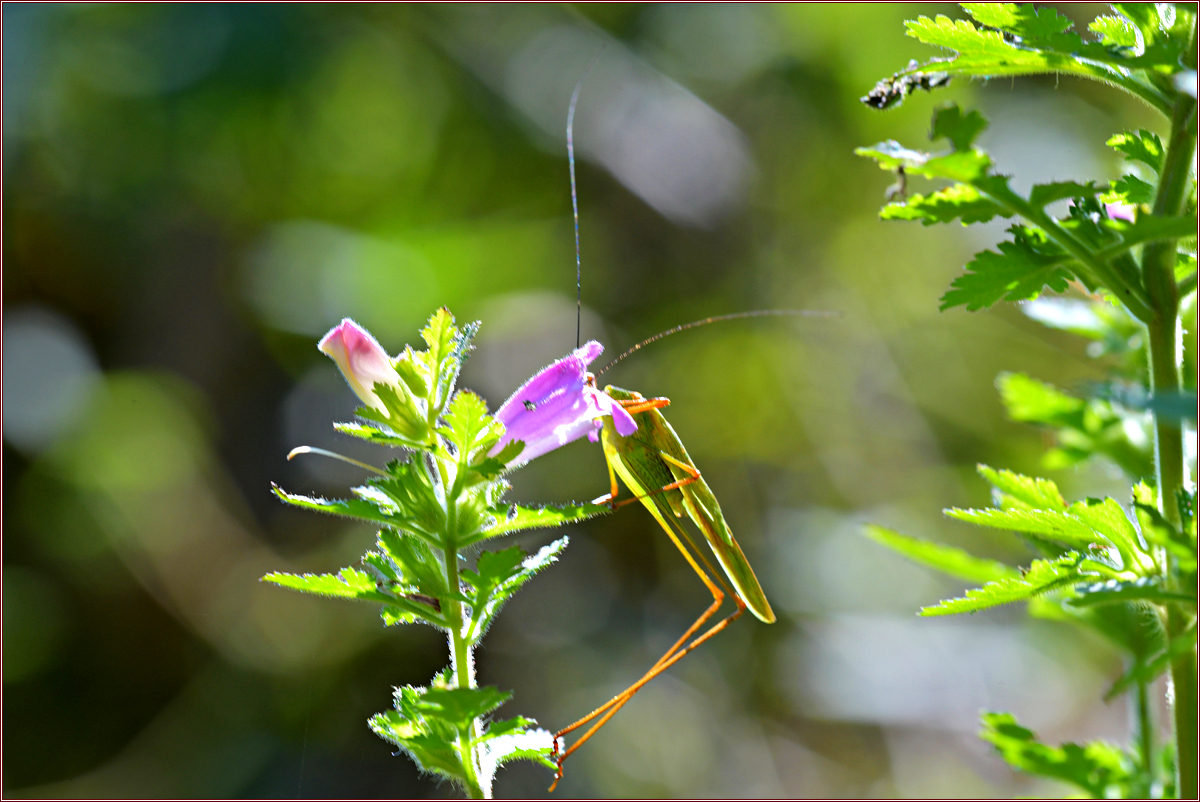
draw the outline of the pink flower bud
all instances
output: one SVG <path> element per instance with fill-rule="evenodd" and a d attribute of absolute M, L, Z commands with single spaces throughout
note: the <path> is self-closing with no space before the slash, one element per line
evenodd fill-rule
<path fill-rule="evenodd" d="M 339 325 L 329 331 L 319 342 L 318 348 L 334 360 L 353 391 L 366 405 L 386 413 L 386 408 L 373 390 L 374 384 L 399 385 L 400 378 L 393 365 L 392 359 L 369 333 L 349 318 L 345 318 Z"/>
<path fill-rule="evenodd" d="M 518 440 L 525 442 L 525 448 L 511 464 L 522 464 L 586 435 L 594 442 L 601 426 L 598 418 L 611 414 L 618 433 L 625 437 L 636 431 L 637 425 L 630 414 L 615 401 L 588 383 L 587 366 L 603 352 L 603 346 L 595 341 L 590 341 L 577 350 L 543 369 L 525 383 L 500 407 L 494 417 L 505 425 L 505 435 L 490 453 L 498 453 L 509 441 Z"/>

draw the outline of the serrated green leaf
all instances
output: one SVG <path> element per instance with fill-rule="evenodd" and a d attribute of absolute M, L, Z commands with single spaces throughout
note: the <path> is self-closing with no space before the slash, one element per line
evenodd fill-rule
<path fill-rule="evenodd" d="M 927 44 L 955 51 L 957 55 L 925 65 L 914 63 L 895 77 L 897 81 L 917 71 L 935 68 L 949 75 L 967 75 L 985 78 L 1034 74 L 1063 73 L 1106 82 L 1122 88 L 1170 115 L 1170 98 L 1143 77 L 1131 74 L 1132 70 L 1176 65 L 1187 39 L 1186 31 L 1151 44 L 1140 55 L 1133 50 L 1100 42 L 1084 42 L 1078 34 L 1069 30 L 1069 20 L 1047 7 L 977 4 L 980 16 L 1005 23 L 1000 30 L 988 30 L 964 20 L 953 20 L 941 15 L 933 19 L 923 17 L 906 23 L 909 35 Z"/>
<path fill-rule="evenodd" d="M 987 120 L 975 109 L 964 114 L 956 104 L 951 103 L 943 105 L 936 109 L 933 118 L 930 139 L 934 141 L 944 138 L 950 141 L 955 151 L 966 151 L 970 149 L 975 139 L 988 125 Z"/>
<path fill-rule="evenodd" d="M 517 440 L 507 442 L 504 447 L 493 456 L 485 458 L 473 464 L 470 469 L 486 480 L 490 480 L 497 477 L 506 470 L 508 466 L 523 450 L 525 445 L 524 441 Z"/>
<path fill-rule="evenodd" d="M 485 533 L 486 538 L 532 529 L 550 528 L 587 519 L 598 515 L 609 514 L 613 510 L 606 504 L 576 503 L 571 504 L 530 507 L 516 504 L 493 507 L 490 511 L 497 521 L 496 525 Z"/>
<path fill-rule="evenodd" d="M 447 585 L 443 566 L 427 542 L 419 537 L 384 528 L 378 534 L 377 546 L 390 562 L 393 570 L 398 576 L 398 585 L 401 592 L 416 592 L 434 599 L 463 598 L 460 593 L 452 593 Z"/>
<path fill-rule="evenodd" d="M 1147 542 L 1165 549 L 1177 558 L 1181 572 L 1195 572 L 1197 565 L 1197 548 L 1195 540 L 1183 535 L 1165 519 L 1155 504 L 1154 492 L 1143 484 L 1134 488 L 1134 511 L 1139 523 L 1142 534 Z"/>
<path fill-rule="evenodd" d="M 380 428 L 356 422 L 336 422 L 332 425 L 336 431 L 368 441 L 376 444 L 413 449 L 418 449 L 425 445 L 400 436 Z"/>
<path fill-rule="evenodd" d="M 988 583 L 981 587 L 968 590 L 964 597 L 945 600 L 935 605 L 922 608 L 918 614 L 922 616 L 937 616 L 973 612 L 992 607 L 1024 600 L 1076 583 L 1086 576 L 1079 572 L 1080 557 L 1072 552 L 1054 560 L 1034 560 L 1030 567 L 1022 576 L 1002 579 Z"/>
<path fill-rule="evenodd" d="M 435 417 L 439 417 L 452 397 L 462 363 L 471 348 L 471 342 L 478 327 L 478 321 L 458 329 L 452 314 L 444 307 L 436 311 L 420 334 L 428 346 L 426 351 L 416 353 L 415 357 L 424 367 L 431 379 L 429 401 Z"/>
<path fill-rule="evenodd" d="M 933 19 L 922 16 L 915 20 L 906 21 L 907 34 L 923 43 L 955 51 L 962 55 L 968 55 L 976 57 L 988 56 L 998 59 L 1009 57 L 1020 52 L 1006 41 L 1000 32 L 981 30 L 967 20 L 953 20 L 941 14 Z"/>
<path fill-rule="evenodd" d="M 441 737 L 420 731 L 396 711 L 387 711 L 371 717 L 368 721 L 369 728 L 380 737 L 399 747 L 407 753 L 420 770 L 462 783 L 466 782 L 465 773 L 457 747 L 453 740 L 446 740 Z"/>
<path fill-rule="evenodd" d="M 404 351 L 393 362 L 394 367 L 408 389 L 416 398 L 427 399 L 429 391 L 429 383 L 430 377 L 421 368 L 415 358 L 415 354 L 411 346 L 406 346 Z"/>
<path fill-rule="evenodd" d="M 285 503 L 302 508 L 393 527 L 409 527 L 413 521 L 410 517 L 393 512 L 380 509 L 378 505 L 360 498 L 340 500 L 335 500 L 291 494 L 272 484 L 272 492 Z"/>
<path fill-rule="evenodd" d="M 956 184 L 925 196 L 916 194 L 901 202 L 894 202 L 884 207 L 880 213 L 881 219 L 919 220 L 925 225 L 951 222 L 960 219 L 964 225 L 989 221 L 996 216 L 1011 217 L 1012 213 L 985 196 L 972 186 L 965 184 Z"/>
<path fill-rule="evenodd" d="M 1102 43 L 1111 47 L 1132 48 L 1136 46 L 1137 42 L 1136 28 L 1131 22 L 1119 16 L 1099 16 L 1088 25 L 1089 30 L 1096 34 Z"/>
<path fill-rule="evenodd" d="M 368 573 L 347 566 L 337 574 L 308 574 L 300 575 L 278 572 L 265 575 L 262 580 L 298 591 L 327 597 L 376 602 L 382 603 L 395 611 L 396 622 L 409 622 L 422 619 L 436 626 L 443 626 L 443 620 L 438 609 L 416 598 L 400 596 L 381 587 Z"/>
<path fill-rule="evenodd" d="M 413 613 L 408 612 L 398 607 L 389 605 L 386 605 L 381 608 L 380 614 L 385 626 L 391 626 L 415 623 L 423 618 Z"/>
<path fill-rule="evenodd" d="M 1160 172 L 1165 151 L 1163 144 L 1157 134 L 1140 128 L 1137 132 L 1124 132 L 1116 134 L 1109 139 L 1106 144 L 1125 156 L 1128 160 L 1141 162 L 1153 170 L 1156 174 Z"/>
<path fill-rule="evenodd" d="M 455 502 L 455 526 L 452 535 L 459 548 L 463 548 L 492 536 L 492 530 L 497 521 L 489 505 L 494 502 L 508 485 L 502 479 L 481 485 L 468 492 L 462 493 Z"/>
<path fill-rule="evenodd" d="M 403 383 L 392 385 L 376 382 L 373 387 L 374 392 L 387 410 L 381 411 L 373 407 L 358 407 L 355 413 L 360 417 L 383 424 L 403 441 L 412 444 L 413 448 L 425 448 L 432 444 L 432 432 L 426 419 L 423 402 L 418 402 Z"/>
<path fill-rule="evenodd" d="M 996 470 L 981 464 L 977 466 L 978 472 L 1008 499 L 1018 504 L 1004 504 L 1005 507 L 1020 506 L 1030 509 L 1039 509 L 1066 512 L 1066 503 L 1054 481 L 1041 478 L 1029 477 L 1004 469 Z"/>
<path fill-rule="evenodd" d="M 1064 256 L 1047 247 L 1047 243 L 1036 243 L 1024 236 L 998 245 L 999 253 L 988 250 L 979 253 L 966 266 L 966 273 L 953 281 L 950 289 L 941 299 L 940 310 L 945 310 L 962 304 L 969 311 L 975 311 L 989 307 L 1001 301 L 1022 301 L 1037 297 L 1046 288 L 1056 292 L 1064 292 L 1073 275 L 1063 266 Z"/>
<path fill-rule="evenodd" d="M 402 575 L 393 561 L 385 555 L 378 552 L 369 551 L 362 557 L 362 562 L 368 569 L 376 574 L 377 580 L 392 583 L 398 583 L 403 581 Z"/>
<path fill-rule="evenodd" d="M 1180 252 L 1177 257 L 1174 273 L 1176 281 L 1181 283 L 1187 278 L 1190 282 L 1190 287 L 1181 286 L 1181 297 L 1185 297 L 1197 289 L 1196 275 L 1197 271 L 1197 257 L 1193 254 Z M 1195 337 L 1195 331 L 1191 335 Z"/>
<path fill-rule="evenodd" d="M 1133 782 L 1135 770 L 1133 761 L 1118 748 L 1102 741 L 1095 741 L 1082 746 L 1070 742 L 1054 747 L 1038 742 L 1033 732 L 1019 725 L 1012 714 L 986 712 L 981 717 L 983 728 L 978 737 L 992 744 L 1009 765 L 1025 772 L 1070 783 L 1082 789 L 1094 797 L 1125 796 L 1122 791 Z"/>
<path fill-rule="evenodd" d="M 439 709 L 437 705 L 427 706 L 423 704 L 423 697 L 434 689 L 405 686 L 396 689 L 394 700 L 395 709 L 372 716 L 367 723 L 376 734 L 407 752 L 421 770 L 451 779 L 463 785 L 467 784 L 461 753 L 457 747 L 457 731 L 451 722 L 436 714 Z"/>
<path fill-rule="evenodd" d="M 1126 570 L 1145 571 L 1154 569 L 1153 561 L 1146 557 L 1138 559 L 1144 553 L 1136 530 L 1119 503 L 1113 498 L 1103 498 L 1077 502 L 1071 505 L 1068 512 L 1102 535 L 1117 548 Z"/>
<path fill-rule="evenodd" d="M 461 391 L 456 393 L 444 415 L 447 426 L 439 430 L 459 451 L 468 454 L 468 462 L 474 462 L 477 454 L 482 454 L 498 442 L 503 433 L 503 426 L 498 423 L 488 414 L 486 402 L 477 395 L 469 391 Z"/>
<path fill-rule="evenodd" d="M 498 552 L 480 552 L 475 570 L 465 569 L 461 574 L 464 582 L 473 590 L 468 599 L 472 611 L 466 634 L 470 642 L 476 643 L 482 638 L 502 606 L 525 583 L 538 572 L 556 561 L 568 542 L 568 538 L 563 537 L 540 549 L 537 554 L 528 558 L 518 545 Z"/>
<path fill-rule="evenodd" d="M 1100 220 L 1099 227 L 1103 230 L 1118 237 L 1122 246 L 1127 248 L 1153 241 L 1191 237 L 1195 237 L 1197 229 L 1197 218 L 1193 216 L 1173 216 L 1139 215 L 1134 222 L 1117 219 Z M 1064 228 L 1073 228 L 1064 223 Z"/>
<path fill-rule="evenodd" d="M 337 598 L 355 599 L 391 603 L 396 600 L 390 595 L 382 592 L 377 588 L 376 581 L 367 573 L 347 566 L 337 574 L 307 574 L 299 575 L 281 572 L 276 572 L 265 575 L 261 580 L 302 592 Z"/>
<path fill-rule="evenodd" d="M 993 560 L 978 558 L 960 549 L 935 543 L 906 535 L 875 525 L 869 524 L 863 527 L 864 534 L 876 542 L 918 563 L 963 580 L 982 583 L 1005 578 L 1021 576 L 1018 569 Z"/>
<path fill-rule="evenodd" d="M 1031 4 L 1020 5 L 1013 3 L 963 3 L 962 7 L 974 18 L 984 26 L 1007 31 L 1027 40 L 1036 41 L 1044 41 L 1068 30 L 1074 26 L 1069 18 L 1059 15 L 1052 7 L 1035 7 Z"/>
<path fill-rule="evenodd" d="M 388 477 L 371 477 L 363 486 L 352 488 L 352 492 L 358 497 L 379 507 L 382 512 L 404 517 L 403 528 L 421 535 L 440 545 L 438 539 L 445 533 L 446 513 L 441 500 L 443 495 L 440 474 L 423 459 L 418 457 L 406 463 L 394 462 L 387 465 Z"/>
<path fill-rule="evenodd" d="M 484 736 L 476 742 L 480 748 L 480 774 L 487 785 L 498 767 L 515 760 L 528 760 L 539 763 L 547 768 L 554 770 L 557 766 L 553 759 L 553 735 L 546 730 L 529 726 L 537 723 L 533 720 L 519 717 L 505 721 L 492 722 Z"/>
<path fill-rule="evenodd" d="M 952 181 L 969 183 L 973 182 L 980 183 L 989 176 L 992 166 L 991 158 L 985 152 L 977 150 L 965 150 L 937 156 L 927 160 L 924 164 L 911 168 L 910 172 L 932 179 L 944 179 Z M 997 176 L 997 180 L 1003 182 L 1005 178 Z"/>
<path fill-rule="evenodd" d="M 1141 31 L 1143 40 L 1147 47 L 1165 38 L 1165 31 L 1161 14 L 1154 4 L 1148 3 L 1136 2 L 1134 3 L 1118 3 L 1112 4 L 1113 9 L 1128 19 Z"/>
<path fill-rule="evenodd" d="M 1048 426 L 1054 429 L 1058 447 L 1047 453 L 1042 463 L 1048 468 L 1062 468 L 1096 455 L 1107 457 L 1136 479 L 1152 475 L 1153 469 L 1148 442 L 1139 444 L 1132 442 L 1126 430 L 1126 418 L 1116 412 L 1109 402 L 1096 399 L 1089 401 L 1075 398 L 1049 385 L 1018 373 L 1002 373 L 997 379 L 997 386 L 1011 419 Z"/>
<path fill-rule="evenodd" d="M 1196 596 L 1168 591 L 1162 588 L 1160 577 L 1145 576 L 1134 580 L 1110 580 L 1075 587 L 1077 595 L 1067 602 L 1078 607 L 1136 601 L 1163 604 L 1179 602 L 1196 605 Z"/>
<path fill-rule="evenodd" d="M 963 183 L 977 182 L 989 176 L 992 164 L 990 157 L 981 150 L 967 150 L 938 155 L 907 149 L 892 139 L 869 147 L 860 147 L 854 151 L 858 155 L 874 159 L 881 168 L 893 172 L 902 166 L 907 173 L 933 179 L 945 179 Z"/>
<path fill-rule="evenodd" d="M 1112 190 L 1099 196 L 1106 203 L 1124 203 L 1132 205 L 1152 205 L 1155 197 L 1155 187 L 1134 175 L 1130 174 L 1114 180 L 1110 184 Z"/>
<path fill-rule="evenodd" d="M 451 725 L 458 730 L 468 729 L 474 720 L 489 714 L 511 698 L 512 693 L 490 686 L 477 688 L 428 688 L 420 697 L 415 707 L 427 718 L 436 718 Z"/>
<path fill-rule="evenodd" d="M 1004 372 L 998 376 L 996 382 L 1003 403 L 1012 419 L 1021 422 L 1049 424 L 1062 426 L 1075 423 L 1085 407 L 1085 401 L 1069 395 L 1048 384 L 1019 373 Z"/>
<path fill-rule="evenodd" d="M 978 525 L 1024 533 L 1082 550 L 1094 546 L 1106 547 L 1111 545 L 1106 538 L 1073 515 L 1052 510 L 1020 509 L 969 509 L 951 508 L 943 511 L 946 516 Z"/>
<path fill-rule="evenodd" d="M 1031 189 L 1029 197 L 1030 204 L 1038 208 L 1042 208 L 1054 202 L 1065 199 L 1071 199 L 1096 196 L 1101 190 L 1092 182 L 1082 184 L 1072 181 L 1064 181 L 1034 185 Z"/>

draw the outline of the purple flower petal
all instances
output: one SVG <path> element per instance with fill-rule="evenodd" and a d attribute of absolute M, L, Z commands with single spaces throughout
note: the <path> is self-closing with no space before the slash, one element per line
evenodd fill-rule
<path fill-rule="evenodd" d="M 612 399 L 587 384 L 587 366 L 603 352 L 603 346 L 595 341 L 590 341 L 570 354 L 541 370 L 521 386 L 497 411 L 495 417 L 505 426 L 506 434 L 490 453 L 495 454 L 510 441 L 522 440 L 526 447 L 511 464 L 522 464 L 586 435 L 594 441 L 599 427 L 597 418 L 611 414 L 621 435 L 633 434 L 637 427 L 631 416 Z"/>

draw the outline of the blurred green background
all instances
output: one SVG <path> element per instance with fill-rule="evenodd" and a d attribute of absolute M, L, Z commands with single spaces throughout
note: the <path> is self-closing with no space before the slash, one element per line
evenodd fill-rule
<path fill-rule="evenodd" d="M 1019 370 L 1069 388 L 1103 375 L 1075 337 L 1046 331 L 1011 306 L 980 314 L 937 312 L 937 300 L 972 252 L 995 242 L 999 226 L 926 228 L 876 219 L 890 177 L 851 151 L 889 137 L 923 148 L 932 106 L 947 99 L 982 109 L 993 122 L 982 141 L 1022 189 L 1036 180 L 1116 177 L 1106 137 L 1125 126 L 1162 127 L 1150 112 L 1100 86 L 1067 79 L 961 82 L 882 114 L 857 101 L 880 78 L 931 51 L 903 36 L 904 18 L 961 11 L 950 5 L 660 6 L 4 5 L 4 309 L 3 792 L 10 797 L 393 797 L 449 795 L 367 730 L 366 717 L 389 707 L 391 685 L 426 682 L 447 660 L 444 640 L 430 628 L 383 629 L 373 608 L 300 596 L 257 581 L 268 570 L 330 571 L 355 561 L 373 540 L 369 528 L 282 507 L 268 491 L 272 480 L 295 492 L 343 496 L 362 473 L 316 456 L 285 462 L 292 446 L 314 444 L 380 463 L 386 455 L 332 431 L 331 420 L 349 420 L 357 402 L 315 340 L 345 315 L 356 318 L 395 354 L 438 305 L 484 325 L 462 381 L 497 406 L 527 375 L 574 347 L 574 257 L 563 127 L 571 89 L 602 44 L 607 46 L 583 89 L 577 119 L 584 336 L 603 340 L 611 356 L 653 332 L 703 316 L 760 308 L 836 309 L 840 318 L 742 321 L 689 332 L 645 349 L 603 379 L 673 400 L 667 414 L 714 491 L 781 620 L 769 627 L 747 617 L 650 685 L 569 763 L 560 796 L 1006 796 L 1063 792 L 1013 774 L 973 737 L 980 708 L 1012 710 L 1047 741 L 1128 735 L 1125 707 L 1098 701 L 1120 658 L 1087 635 L 1006 608 L 965 619 L 916 620 L 914 610 L 962 589 L 866 542 L 858 526 L 868 520 L 1014 562 L 1030 559 L 1015 539 L 941 519 L 942 507 L 988 504 L 977 461 L 1037 474 L 1042 435 L 1005 419 L 993 382 L 999 370 Z M 504 710 L 560 728 L 636 678 L 706 606 L 707 593 L 640 507 L 572 528 L 565 558 L 511 602 L 477 656 L 481 681 L 516 691 Z M 601 449 L 583 440 L 538 460 L 514 476 L 514 500 L 594 499 L 608 489 Z M 1115 469 L 1097 464 L 1054 476 L 1068 495 L 1128 494 Z M 550 773 L 525 764 L 501 772 L 496 794 L 542 796 Z M 1101 7 L 1063 4 L 1060 11 L 1085 24 Z M 552 534 L 521 536 L 534 549 Z"/>

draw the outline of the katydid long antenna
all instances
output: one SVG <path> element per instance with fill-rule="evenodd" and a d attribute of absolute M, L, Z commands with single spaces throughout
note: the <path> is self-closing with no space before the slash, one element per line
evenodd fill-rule
<path fill-rule="evenodd" d="M 576 84 L 572 93 L 567 117 L 566 134 L 574 227 L 577 273 L 577 327 L 576 350 L 581 346 L 581 259 L 578 209 L 573 138 L 573 123 L 579 96 L 584 82 L 598 61 L 606 45 L 602 45 Z"/>
<path fill-rule="evenodd" d="M 576 350 L 581 346 L 581 254 L 573 130 L 574 119 L 580 93 L 586 79 L 599 60 L 606 45 L 602 45 L 574 87 L 569 104 L 566 127 L 566 135 L 573 216 L 576 259 L 577 317 Z M 660 339 L 685 330 L 713 323 L 750 317 L 773 316 L 834 317 L 839 315 L 835 312 L 803 310 L 754 310 L 745 312 L 714 316 L 680 325 L 652 336 L 632 347 L 596 373 L 600 375 L 640 348 Z"/>
<path fill-rule="evenodd" d="M 690 329 L 714 323 L 753 317 L 787 316 L 829 318 L 841 316 L 838 312 L 831 311 L 784 309 L 766 309 L 764 310 L 754 310 L 709 317 L 679 325 L 651 336 L 628 349 L 594 374 L 598 376 L 612 368 L 625 358 L 649 344 L 674 334 Z"/>

